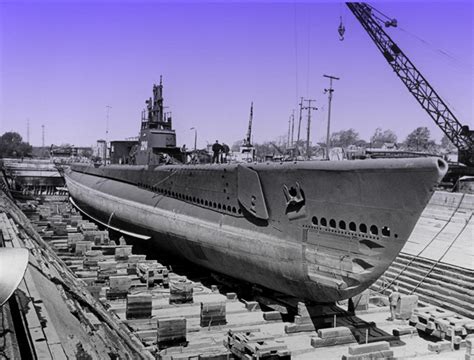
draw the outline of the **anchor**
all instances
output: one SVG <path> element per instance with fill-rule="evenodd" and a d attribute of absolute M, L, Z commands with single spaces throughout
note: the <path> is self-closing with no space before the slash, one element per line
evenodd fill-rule
<path fill-rule="evenodd" d="M 295 186 L 290 187 L 289 189 L 287 185 L 283 185 L 283 190 L 286 200 L 286 210 L 285 212 L 290 220 L 297 219 L 306 216 L 305 207 L 305 200 L 304 193 L 300 186 L 298 182 L 296 182 Z"/>

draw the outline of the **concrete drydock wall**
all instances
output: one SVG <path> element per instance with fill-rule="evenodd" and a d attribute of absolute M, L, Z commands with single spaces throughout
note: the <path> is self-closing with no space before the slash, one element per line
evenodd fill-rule
<path fill-rule="evenodd" d="M 453 193 L 436 191 L 423 212 L 411 235 L 402 251 L 408 254 L 422 257 L 471 270 L 474 270 L 474 222 L 473 218 L 474 206 L 474 195 L 470 194 Z"/>

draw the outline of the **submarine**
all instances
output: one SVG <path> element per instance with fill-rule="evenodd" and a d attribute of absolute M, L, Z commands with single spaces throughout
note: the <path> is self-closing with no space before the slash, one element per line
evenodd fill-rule
<path fill-rule="evenodd" d="M 153 86 L 153 98 L 147 99 L 147 109 L 143 112 L 138 142 L 131 155 L 132 163 L 97 166 L 77 162 L 62 171 L 71 201 L 78 209 L 105 226 L 144 241 L 151 241 L 156 249 L 183 257 L 196 264 L 220 273 L 311 302 L 328 303 L 350 298 L 366 289 L 381 276 L 402 249 L 422 212 L 448 168 L 446 162 L 438 158 L 376 159 L 341 161 L 312 161 L 206 164 L 184 164 L 177 162 L 182 152 L 176 145 L 176 136 L 171 120 L 163 111 L 163 84 Z"/>

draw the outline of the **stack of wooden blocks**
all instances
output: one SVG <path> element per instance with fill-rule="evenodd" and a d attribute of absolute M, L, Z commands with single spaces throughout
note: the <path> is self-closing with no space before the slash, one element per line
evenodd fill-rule
<path fill-rule="evenodd" d="M 284 329 L 286 334 L 292 333 L 312 331 L 315 331 L 315 326 L 306 306 L 303 302 L 298 302 L 297 308 L 298 314 L 294 318 L 294 324 L 287 324 Z"/>
<path fill-rule="evenodd" d="M 77 233 L 68 233 L 68 247 L 70 251 L 75 252 L 77 242 L 85 240 L 83 234 L 79 233 L 75 232 Z"/>
<path fill-rule="evenodd" d="M 126 319 L 147 319 L 151 317 L 152 311 L 152 294 L 142 293 L 144 294 L 131 294 L 127 295 L 126 312 Z"/>
<path fill-rule="evenodd" d="M 474 336 L 470 335 L 466 340 L 466 349 L 465 360 L 474 360 Z"/>
<path fill-rule="evenodd" d="M 132 246 L 130 245 L 121 245 L 115 249 L 115 259 L 118 260 L 128 260 L 130 255 L 132 254 Z"/>
<path fill-rule="evenodd" d="M 185 278 L 182 279 L 179 279 L 170 281 L 169 284 L 170 293 L 169 302 L 171 304 L 176 304 L 193 303 L 193 283 L 189 281 Z"/>
<path fill-rule="evenodd" d="M 53 231 L 54 235 L 61 236 L 67 236 L 67 232 L 66 230 L 67 224 L 61 221 L 55 221 L 50 223 L 50 227 L 48 228 Z"/>
<path fill-rule="evenodd" d="M 353 345 L 349 346 L 347 356 L 346 354 L 342 356 L 342 360 L 355 360 L 378 359 L 392 359 L 394 355 L 394 351 L 390 349 L 390 344 L 386 341 L 382 341 L 373 343 L 358 345 Z"/>
<path fill-rule="evenodd" d="M 452 337 L 459 337 L 461 340 L 466 338 L 467 335 L 474 333 L 474 320 L 468 318 L 457 314 L 451 311 L 432 306 L 414 309 L 412 316 L 410 318 L 409 324 L 416 327 L 416 329 L 429 335 L 444 340 L 444 339 L 451 340 Z"/>
<path fill-rule="evenodd" d="M 158 349 L 162 349 L 173 346 L 183 346 L 187 344 L 186 337 L 186 319 L 183 317 L 174 318 L 157 319 L 157 343 Z"/>
<path fill-rule="evenodd" d="M 98 262 L 103 261 L 104 257 L 101 251 L 99 250 L 90 250 L 85 253 L 85 257 L 83 261 L 83 265 L 84 269 L 89 269 L 98 267 Z"/>
<path fill-rule="evenodd" d="M 225 302 L 219 302 L 205 303 L 201 302 L 200 321 L 200 327 L 207 327 L 219 325 L 226 325 L 226 306 Z"/>
<path fill-rule="evenodd" d="M 330 346 L 345 344 L 355 343 L 357 341 L 348 327 L 335 327 L 333 328 L 319 329 L 317 333 L 318 333 L 318 337 L 311 337 L 311 346 L 316 348 Z"/>
<path fill-rule="evenodd" d="M 418 296 L 416 295 L 401 295 L 399 300 L 395 309 L 395 318 L 398 319 L 409 320 L 414 310 L 417 308 L 418 304 Z"/>
<path fill-rule="evenodd" d="M 99 267 L 98 276 L 98 280 L 108 280 L 110 276 L 118 274 L 117 273 L 117 262 L 115 261 L 101 261 L 97 263 Z"/>
<path fill-rule="evenodd" d="M 126 275 L 120 275 L 118 276 L 110 276 L 109 281 L 109 289 L 107 292 L 107 299 L 111 300 L 115 299 L 126 298 L 129 290 L 131 286 L 131 279 Z"/>
<path fill-rule="evenodd" d="M 273 336 L 264 333 L 240 332 L 234 332 L 229 329 L 227 337 L 224 341 L 224 345 L 228 348 L 235 357 L 239 359 L 252 359 L 291 360 L 291 354 L 285 344 L 276 342 Z"/>
<path fill-rule="evenodd" d="M 75 244 L 75 254 L 78 255 L 85 255 L 87 251 L 91 250 L 92 248 L 93 243 L 89 241 L 77 241 Z"/>
<path fill-rule="evenodd" d="M 146 255 L 142 255 L 132 254 L 131 256 L 130 254 L 127 263 L 127 269 L 126 271 L 128 275 L 136 275 L 137 273 L 137 264 L 141 262 L 144 262 L 146 258 Z"/>
<path fill-rule="evenodd" d="M 159 283 L 166 287 L 169 283 L 169 279 L 168 277 L 169 273 L 167 267 L 155 261 L 153 262 L 148 262 L 138 263 L 136 266 L 136 272 L 139 277 L 141 281 L 147 283 L 147 287 L 153 287 L 155 283 Z"/>

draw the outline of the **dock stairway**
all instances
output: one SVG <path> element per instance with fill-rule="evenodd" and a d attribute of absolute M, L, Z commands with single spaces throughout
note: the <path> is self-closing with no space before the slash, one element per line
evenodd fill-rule
<path fill-rule="evenodd" d="M 371 287 L 372 290 L 383 293 L 387 293 L 391 284 L 397 284 L 400 293 L 418 295 L 420 304 L 433 305 L 456 312 L 461 315 L 474 319 L 474 271 L 418 256 L 418 257 L 405 253 L 400 253 L 395 260 L 387 270 Z"/>

